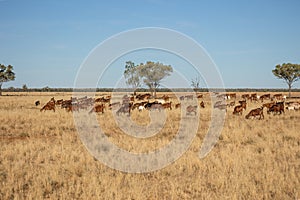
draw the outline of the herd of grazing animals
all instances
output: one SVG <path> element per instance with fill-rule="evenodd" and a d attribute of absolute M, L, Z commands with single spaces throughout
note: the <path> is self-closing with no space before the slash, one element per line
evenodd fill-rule
<path fill-rule="evenodd" d="M 263 109 L 266 108 L 267 110 L 267 114 L 269 114 L 273 113 L 274 115 L 278 114 L 279 115 L 283 114 L 286 108 L 286 110 L 293 110 L 297 111 L 300 110 L 300 102 L 286 102 L 286 96 L 282 94 L 274 94 L 272 97 L 271 94 L 264 94 L 260 96 L 255 93 L 253 94 L 242 94 L 241 97 L 243 100 L 238 101 L 240 105 L 235 105 L 235 101 L 228 103 L 227 104 L 225 100 L 236 99 L 236 95 L 234 94 L 219 94 L 218 93 L 217 98 L 222 99 L 224 100 L 223 101 L 218 101 L 214 104 L 214 108 L 223 109 L 227 110 L 227 107 L 231 107 L 234 106 L 233 115 L 242 115 L 244 110 L 245 112 L 247 108 L 247 102 L 256 103 L 260 102 L 262 103 L 267 100 L 271 101 L 272 102 L 262 104 L 262 105 L 257 108 L 250 110 L 250 112 L 244 117 L 247 119 L 252 119 L 256 118 L 260 119 L 264 119 Z"/>
<path fill-rule="evenodd" d="M 183 102 L 185 106 L 186 115 L 197 114 L 197 108 L 205 108 L 205 104 L 203 100 L 197 105 L 189 105 L 189 102 L 195 98 L 198 100 L 203 98 L 203 94 L 179 96 L 180 103 L 172 104 L 172 99 L 169 95 L 164 95 L 158 98 L 152 98 L 151 94 L 145 93 L 146 94 L 130 95 L 124 95 L 118 102 L 112 102 L 112 99 L 110 95 L 103 96 L 98 98 L 84 97 L 79 98 L 73 97 L 67 100 L 62 100 L 64 99 L 56 100 L 53 96 L 40 110 L 41 112 L 49 110 L 55 112 L 57 105 L 69 112 L 77 112 L 83 109 L 90 109 L 89 113 L 105 113 L 106 106 L 110 110 L 115 110 L 117 115 L 126 114 L 130 116 L 131 112 L 136 109 L 140 112 L 144 110 L 148 110 L 151 111 L 156 110 L 160 111 L 164 109 L 172 110 L 172 105 L 177 109 L 181 108 Z M 267 108 L 267 114 L 271 113 L 280 115 L 285 112 L 285 109 L 290 110 L 300 110 L 300 102 L 286 102 L 286 96 L 280 94 L 276 94 L 272 96 L 269 94 L 265 94 L 259 97 L 256 93 L 252 94 L 245 94 L 241 95 L 242 100 L 238 100 L 239 104 L 235 105 L 237 97 L 236 93 L 228 93 L 224 94 L 214 94 L 219 99 L 213 106 L 214 109 L 226 110 L 230 107 L 233 107 L 233 115 L 242 115 L 247 108 L 247 102 L 255 103 L 259 103 L 259 99 L 262 104 L 257 108 L 251 110 L 245 117 L 247 119 L 255 118 L 264 119 L 263 109 Z M 34 105 L 38 106 L 40 105 L 40 101 L 36 101 Z M 267 103 L 262 103 L 267 100 L 271 101 Z M 228 103 L 227 100 L 235 100 Z"/>
<path fill-rule="evenodd" d="M 131 111 L 136 109 L 140 112 L 144 110 L 148 110 L 151 111 L 156 110 L 160 111 L 166 109 L 172 110 L 173 105 L 170 96 L 166 95 L 156 98 L 152 98 L 151 94 L 145 93 L 146 94 L 130 95 L 125 95 L 117 102 L 111 102 L 113 101 L 110 95 L 103 96 L 98 98 L 88 98 L 87 96 L 79 98 L 73 97 L 66 100 L 62 99 L 56 101 L 54 97 L 41 108 L 40 111 L 53 110 L 54 113 L 56 108 L 60 106 L 61 109 L 64 109 L 68 112 L 74 112 L 79 111 L 83 109 L 90 109 L 89 113 L 97 112 L 95 113 L 104 113 L 107 106 L 108 110 L 116 110 L 116 115 L 126 114 L 130 115 Z M 179 97 L 183 100 L 181 101 L 188 101 L 194 99 L 194 95 L 188 95 L 183 97 Z M 205 108 L 204 102 L 202 100 L 199 105 L 201 108 Z M 181 103 L 175 104 L 175 109 L 181 108 Z M 36 101 L 35 104 L 36 106 L 40 105 L 40 101 Z M 198 99 L 203 97 L 203 95 L 198 95 L 197 97 Z"/>

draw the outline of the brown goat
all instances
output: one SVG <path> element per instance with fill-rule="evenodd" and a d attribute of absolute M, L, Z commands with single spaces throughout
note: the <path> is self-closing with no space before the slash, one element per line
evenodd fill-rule
<path fill-rule="evenodd" d="M 43 111 L 49 110 L 53 110 L 55 113 L 55 102 L 51 101 L 50 101 L 40 109 L 41 113 Z"/>
<path fill-rule="evenodd" d="M 242 115 L 243 109 L 245 109 L 241 106 L 243 105 L 237 105 L 239 106 L 235 106 L 233 113 L 234 114 L 238 114 Z"/>
<path fill-rule="evenodd" d="M 201 108 L 205 108 L 205 105 L 203 101 L 201 101 L 200 106 Z"/>
<path fill-rule="evenodd" d="M 123 104 L 122 107 L 120 107 L 116 113 L 118 115 L 120 115 L 121 113 L 125 113 L 123 114 L 127 113 L 129 117 L 131 112 L 132 103 L 127 103 L 129 104 Z"/>
<path fill-rule="evenodd" d="M 273 112 L 275 114 L 280 114 L 284 113 L 284 102 L 279 102 L 275 104 L 268 110 L 268 114 L 270 114 L 270 112 Z"/>
<path fill-rule="evenodd" d="M 190 105 L 186 108 L 186 115 L 191 115 L 193 112 L 196 116 L 197 112 L 197 105 L 194 106 Z"/>
<path fill-rule="evenodd" d="M 93 112 L 97 112 L 98 113 L 99 112 L 104 113 L 105 106 L 103 105 L 105 104 L 100 104 L 102 105 L 97 105 L 93 107 L 95 108 L 92 108 L 90 112 L 89 113 L 89 114 Z"/>
<path fill-rule="evenodd" d="M 168 102 L 170 103 L 166 103 L 162 104 L 162 107 L 165 109 L 169 108 L 171 111 L 172 109 L 171 103 L 173 102 Z"/>
<path fill-rule="evenodd" d="M 253 117 L 256 118 L 254 117 L 259 116 L 259 120 L 262 119 L 264 119 L 263 111 L 263 107 L 259 108 L 253 109 L 244 117 L 247 119 L 251 118 L 249 117 Z"/>

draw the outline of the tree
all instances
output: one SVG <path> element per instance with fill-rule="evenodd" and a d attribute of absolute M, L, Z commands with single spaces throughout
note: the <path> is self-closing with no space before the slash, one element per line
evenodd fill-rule
<path fill-rule="evenodd" d="M 27 85 L 25 83 L 22 87 L 23 92 L 24 91 L 27 91 L 28 89 Z"/>
<path fill-rule="evenodd" d="M 13 66 L 10 65 L 6 66 L 2 64 L 0 64 L 0 97 L 2 94 L 2 84 L 5 82 L 11 81 L 15 80 L 15 73 L 13 71 Z"/>
<path fill-rule="evenodd" d="M 289 97 L 291 97 L 291 90 L 293 83 L 299 80 L 300 78 L 300 65 L 298 64 L 284 63 L 281 65 L 276 65 L 275 69 L 273 70 L 272 71 L 274 75 L 280 79 L 283 79 L 288 85 L 289 93 Z"/>
<path fill-rule="evenodd" d="M 200 86 L 200 80 L 201 80 L 199 76 L 195 77 L 197 78 L 191 80 L 191 85 L 195 90 L 199 90 Z"/>
<path fill-rule="evenodd" d="M 167 76 L 169 76 L 172 71 L 173 73 L 173 68 L 169 65 L 165 65 L 161 63 L 157 62 L 156 63 L 149 61 L 145 64 L 142 63 L 138 66 L 137 66 L 139 73 L 140 77 L 142 77 L 145 84 L 149 87 L 152 94 L 152 96 L 154 92 L 154 97 L 156 97 L 156 90 L 160 85 L 161 80 Z"/>
<path fill-rule="evenodd" d="M 126 84 L 129 85 L 131 85 L 134 90 L 141 86 L 141 80 L 137 66 L 135 66 L 133 62 L 129 61 L 127 61 L 125 67 L 124 76 L 126 80 Z"/>
<path fill-rule="evenodd" d="M 41 89 L 43 90 L 41 91 L 45 92 L 49 92 L 50 91 L 50 87 L 48 86 L 45 87 Z"/>

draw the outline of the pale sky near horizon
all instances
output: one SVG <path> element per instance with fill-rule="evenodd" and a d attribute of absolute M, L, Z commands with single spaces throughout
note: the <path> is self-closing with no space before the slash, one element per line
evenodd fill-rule
<path fill-rule="evenodd" d="M 16 81 L 4 83 L 3 87 L 22 87 L 23 83 L 30 87 L 73 87 L 75 78 L 80 66 L 84 60 L 95 47 L 110 37 L 119 33 L 133 29 L 147 27 L 158 27 L 170 29 L 180 32 L 193 39 L 204 48 L 219 69 L 226 88 L 287 88 L 286 84 L 281 80 L 276 79 L 271 71 L 276 65 L 289 62 L 294 63 L 300 63 L 300 11 L 300 1 L 294 0 L 239 0 L 235 1 L 209 0 L 148 0 L 74 1 L 51 0 L 46 1 L 32 0 L 0 0 L 1 17 L 0 22 L 0 64 L 13 65 L 16 73 Z M 118 59 L 111 68 L 111 73 L 97 87 L 114 87 L 121 77 L 127 58 L 138 64 L 150 60 L 172 65 L 178 72 L 184 74 L 187 81 L 195 77 L 195 73 L 182 68 L 185 62 L 159 52 L 155 54 L 146 51 L 131 57 L 127 55 Z M 173 87 L 182 87 L 181 81 L 176 81 L 175 75 L 167 79 L 164 83 Z M 300 81 L 294 84 L 294 88 L 300 88 Z"/>

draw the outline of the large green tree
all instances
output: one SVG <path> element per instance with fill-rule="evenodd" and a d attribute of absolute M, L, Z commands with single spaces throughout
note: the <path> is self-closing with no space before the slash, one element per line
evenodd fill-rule
<path fill-rule="evenodd" d="M 289 93 L 289 97 L 291 97 L 291 90 L 293 83 L 299 80 L 300 78 L 300 66 L 299 64 L 285 63 L 281 64 L 283 65 L 276 65 L 275 69 L 273 70 L 272 71 L 274 75 L 280 79 L 283 79 L 288 85 Z"/>
<path fill-rule="evenodd" d="M 129 61 L 127 61 L 125 67 L 124 76 L 126 80 L 126 84 L 129 85 L 135 90 L 139 87 L 141 86 L 141 77 L 140 77 L 138 68 L 133 62 Z"/>
<path fill-rule="evenodd" d="M 15 80 L 15 73 L 13 71 L 13 66 L 10 65 L 6 66 L 2 64 L 0 64 L 0 97 L 2 94 L 2 84 L 5 82 L 11 81 Z"/>
<path fill-rule="evenodd" d="M 138 68 L 139 73 L 140 77 L 142 77 L 144 82 L 149 88 L 152 94 L 152 96 L 154 92 L 154 97 L 156 97 L 156 89 L 160 86 L 161 80 L 167 76 L 168 76 L 173 72 L 173 68 L 169 65 L 165 65 L 161 63 L 148 61 L 146 64 L 141 63 L 137 68 Z"/>

